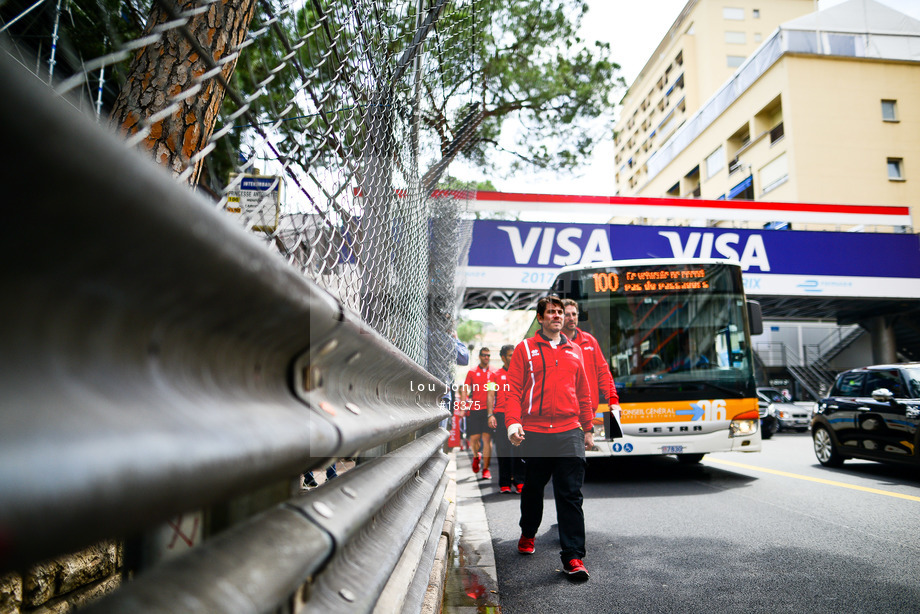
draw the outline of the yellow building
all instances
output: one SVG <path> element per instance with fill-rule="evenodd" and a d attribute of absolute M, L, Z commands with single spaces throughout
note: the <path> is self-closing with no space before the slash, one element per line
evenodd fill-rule
<path fill-rule="evenodd" d="M 689 0 L 622 100 L 622 111 L 616 127 L 615 146 L 616 178 L 620 195 L 634 195 L 647 178 L 646 162 L 650 155 L 727 80 L 744 61 L 781 23 L 812 12 L 815 0 Z"/>
<path fill-rule="evenodd" d="M 715 200 L 740 198 L 776 202 L 804 202 L 911 206 L 912 226 L 920 229 L 920 179 L 920 22 L 871 0 L 854 0 L 786 22 L 776 29 L 715 93 L 644 157 L 639 172 L 617 183 L 622 194 L 642 196 L 684 196 Z M 871 230 L 911 232 L 909 228 L 880 228 Z"/>

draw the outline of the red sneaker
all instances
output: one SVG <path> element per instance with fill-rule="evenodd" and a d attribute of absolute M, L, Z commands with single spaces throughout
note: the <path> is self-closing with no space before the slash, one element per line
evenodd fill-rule
<path fill-rule="evenodd" d="M 527 538 L 522 535 L 519 540 L 518 546 L 518 550 L 520 554 L 530 555 L 534 554 L 535 550 L 535 543 L 534 545 L 535 538 Z"/>
<path fill-rule="evenodd" d="M 478 473 L 480 468 L 480 464 L 481 452 L 480 454 L 475 455 L 472 461 L 472 469 L 474 473 Z"/>
<path fill-rule="evenodd" d="M 482 479 L 486 479 L 487 480 L 491 479 L 491 473 L 489 469 L 484 469 L 482 473 Z"/>
<path fill-rule="evenodd" d="M 580 559 L 572 559 L 563 564 L 563 569 L 570 579 L 586 581 L 589 577 L 589 574 L 583 563 Z"/>
<path fill-rule="evenodd" d="M 510 487 L 508 486 L 503 486 L 501 487 L 500 488 L 500 492 L 503 493 L 507 493 L 511 494 L 512 492 Z"/>
<path fill-rule="evenodd" d="M 521 494 L 523 489 L 523 484 L 520 484 L 520 483 L 516 485 L 516 490 L 518 494 Z"/>

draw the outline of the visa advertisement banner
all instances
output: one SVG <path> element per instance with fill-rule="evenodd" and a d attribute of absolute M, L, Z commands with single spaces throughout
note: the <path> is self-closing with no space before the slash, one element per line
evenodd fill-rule
<path fill-rule="evenodd" d="M 740 262 L 744 274 L 746 290 L 751 295 L 920 298 L 920 237 L 913 234 L 818 232 L 771 230 L 549 223 L 485 220 L 476 220 L 474 226 L 467 275 L 467 287 L 476 289 L 547 290 L 560 267 L 610 260 L 655 258 L 722 258 Z"/>

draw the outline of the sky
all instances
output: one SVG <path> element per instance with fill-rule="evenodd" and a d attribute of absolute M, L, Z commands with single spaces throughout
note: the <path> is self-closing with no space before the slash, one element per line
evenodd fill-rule
<path fill-rule="evenodd" d="M 587 0 L 589 11 L 581 27 L 585 39 L 610 42 L 612 59 L 621 65 L 621 72 L 628 85 L 633 81 L 683 8 L 687 0 L 652 0 L 643 2 L 635 0 Z M 614 155 L 612 139 L 608 136 L 596 149 L 590 163 L 571 176 L 560 177 L 552 173 L 521 174 L 509 179 L 460 175 L 465 179 L 489 178 L 500 191 L 513 192 L 603 195 L 613 195 L 615 191 L 613 175 L 613 159 Z M 920 20 L 920 0 L 878 0 L 878 1 Z M 816 3 L 819 9 L 826 9 L 846 0 L 820 0 Z M 607 128 L 600 124 L 596 127 L 598 134 L 611 134 L 612 124 Z"/>

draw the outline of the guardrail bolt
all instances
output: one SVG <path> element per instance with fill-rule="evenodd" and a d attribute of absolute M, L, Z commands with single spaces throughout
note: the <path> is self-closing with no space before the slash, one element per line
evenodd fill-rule
<path fill-rule="evenodd" d="M 330 506 L 323 502 L 319 501 L 313 503 L 313 508 L 317 513 L 325 518 L 331 518 L 334 512 Z"/>
<path fill-rule="evenodd" d="M 322 346 L 316 356 L 322 356 L 327 354 L 331 352 L 338 346 L 338 342 L 336 339 L 332 339 Z"/>
<path fill-rule="evenodd" d="M 356 598 L 354 594 L 349 590 L 344 588 L 339 590 L 339 594 L 343 599 L 349 602 L 354 602 Z"/>

